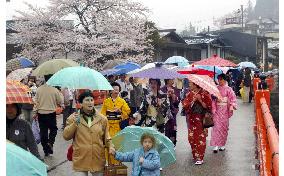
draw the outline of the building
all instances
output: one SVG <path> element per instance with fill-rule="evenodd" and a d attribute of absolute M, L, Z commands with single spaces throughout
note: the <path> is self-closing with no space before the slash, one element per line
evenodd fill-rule
<path fill-rule="evenodd" d="M 162 41 L 161 47 L 157 49 L 157 53 L 155 57 L 156 62 L 157 61 L 164 61 L 168 58 L 172 56 L 182 56 L 186 58 L 190 61 L 193 61 L 200 60 L 201 56 L 201 49 L 199 46 L 189 45 L 187 44 L 185 40 L 176 33 L 176 29 L 166 29 L 164 30 L 159 30 L 159 34 Z"/>
<path fill-rule="evenodd" d="M 275 20 L 268 18 L 262 18 L 260 17 L 259 19 L 255 19 L 250 21 L 246 23 L 246 30 L 247 32 L 255 35 L 259 35 L 267 37 L 272 37 L 280 39 L 279 38 L 279 23 Z"/>
<path fill-rule="evenodd" d="M 223 41 L 222 41 L 218 35 L 208 34 L 197 34 L 199 35 L 184 38 L 185 42 L 190 46 L 200 47 L 201 49 L 200 57 L 201 59 L 208 58 L 216 54 L 221 57 L 224 58 L 228 55 L 228 48 L 232 47 L 228 45 Z"/>

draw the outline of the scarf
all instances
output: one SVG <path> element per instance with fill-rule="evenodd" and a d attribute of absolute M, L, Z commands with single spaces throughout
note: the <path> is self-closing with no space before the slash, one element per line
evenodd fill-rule
<path fill-rule="evenodd" d="M 92 113 L 87 113 L 82 110 L 84 109 L 81 109 L 80 112 L 83 118 L 86 122 L 87 124 L 88 122 L 88 117 L 92 118 L 91 119 L 92 122 L 93 120 L 93 119 L 96 114 L 96 112 L 94 108 L 91 112 Z"/>

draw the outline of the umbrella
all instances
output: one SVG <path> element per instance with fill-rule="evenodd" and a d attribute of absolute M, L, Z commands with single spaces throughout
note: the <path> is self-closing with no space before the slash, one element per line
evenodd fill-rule
<path fill-rule="evenodd" d="M 180 65 L 180 67 L 189 65 L 188 60 L 185 58 L 181 56 L 171 56 L 173 57 L 169 57 L 164 63 L 171 64 L 178 64 L 179 67 Z"/>
<path fill-rule="evenodd" d="M 114 144 L 116 149 L 121 152 L 129 152 L 140 147 L 141 147 L 140 140 L 142 134 L 147 132 L 151 134 L 155 137 L 156 141 L 156 149 L 158 152 L 160 156 L 161 166 L 163 168 L 175 162 L 176 158 L 174 149 L 174 145 L 171 140 L 164 135 L 153 128 L 151 127 L 128 126 L 115 135 L 112 139 L 113 144 Z"/>
<path fill-rule="evenodd" d="M 21 81 L 22 80 L 31 73 L 32 69 L 33 68 L 21 68 L 23 69 L 18 69 L 13 71 L 8 75 L 6 79 L 13 80 Z"/>
<path fill-rule="evenodd" d="M 120 69 L 119 71 L 114 74 L 125 74 L 136 69 L 142 68 L 137 64 L 132 62 L 126 62 L 128 63 L 124 63 L 116 66 L 112 68 L 115 69 Z"/>
<path fill-rule="evenodd" d="M 141 68 L 136 69 L 127 73 L 128 74 L 132 74 L 140 72 L 140 71 L 154 67 L 155 67 L 155 63 L 149 63 L 145 65 Z"/>
<path fill-rule="evenodd" d="M 196 69 L 189 68 L 185 68 L 187 69 L 178 70 L 177 72 L 181 74 L 194 74 L 203 75 L 207 75 L 213 78 L 214 74 L 214 72 L 206 70 L 195 68 Z"/>
<path fill-rule="evenodd" d="M 199 86 L 203 89 L 205 90 L 211 94 L 212 94 L 218 98 L 221 99 L 222 97 L 219 90 L 213 80 L 213 79 L 206 75 L 200 75 L 190 74 L 189 76 L 188 74 L 188 79 Z"/>
<path fill-rule="evenodd" d="M 12 59 L 8 61 L 7 60 L 6 66 L 6 70 L 13 70 L 11 71 L 22 68 L 33 67 L 34 65 L 34 64 L 31 60 L 24 57 L 17 57 L 19 58 Z"/>
<path fill-rule="evenodd" d="M 104 70 L 100 72 L 102 75 L 106 75 L 107 76 L 112 75 L 118 71 L 120 70 L 118 69 L 108 69 Z"/>
<path fill-rule="evenodd" d="M 255 69 L 256 67 L 256 65 L 254 63 L 250 62 L 241 62 L 237 65 L 240 67 L 245 68 L 251 68 Z"/>
<path fill-rule="evenodd" d="M 213 66 L 222 66 L 220 67 L 227 66 L 235 67 L 238 66 L 234 63 L 228 60 L 221 58 L 216 55 L 212 55 L 214 56 L 206 59 L 203 59 L 199 61 L 193 63 L 194 65 L 198 65 Z"/>
<path fill-rule="evenodd" d="M 38 66 L 33 72 L 32 75 L 35 76 L 42 76 L 46 75 L 53 74 L 64 68 L 69 67 L 79 66 L 80 65 L 76 62 L 70 59 L 53 59 L 48 61 L 47 61 Z"/>
<path fill-rule="evenodd" d="M 102 68 L 104 70 L 111 69 L 117 65 L 124 63 L 124 61 L 120 60 L 108 60 L 110 61 L 106 62 Z"/>
<path fill-rule="evenodd" d="M 7 80 L 6 83 L 6 104 L 20 103 L 24 103 L 33 104 L 32 98 L 31 97 L 29 93 L 29 88 L 25 85 L 17 81 L 9 80 Z"/>
<path fill-rule="evenodd" d="M 212 57 L 198 61 L 193 63 L 195 65 L 212 66 L 213 66 L 214 74 L 216 71 L 216 67 L 214 66 L 225 67 L 234 67 L 238 66 L 234 63 L 228 60 L 221 58 L 216 55 L 212 55 L 214 56 Z"/>
<path fill-rule="evenodd" d="M 151 68 L 140 71 L 137 73 L 131 74 L 132 77 L 148 78 L 157 79 L 170 79 L 181 78 L 185 78 L 185 76 L 178 73 L 172 70 L 162 67 L 160 63 L 156 63 L 156 66 Z"/>
<path fill-rule="evenodd" d="M 80 66 L 78 67 L 73 67 L 65 68 L 61 70 L 56 73 L 48 80 L 47 84 L 51 86 L 57 86 L 64 87 L 72 89 L 80 89 L 101 90 L 113 90 L 112 87 L 106 78 L 99 72 L 89 68 Z"/>
<path fill-rule="evenodd" d="M 12 143 L 6 142 L 6 172 L 7 176 L 21 176 L 19 175 L 26 176 L 47 176 L 47 165 L 34 156 L 34 155 L 27 151 L 19 147 Z"/>

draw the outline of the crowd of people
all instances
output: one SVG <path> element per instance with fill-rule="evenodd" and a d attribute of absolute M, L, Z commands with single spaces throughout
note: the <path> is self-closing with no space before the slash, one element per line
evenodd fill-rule
<path fill-rule="evenodd" d="M 57 107 L 63 107 L 63 119 L 62 124 L 63 136 L 64 140 L 72 140 L 73 154 L 73 167 L 75 175 L 87 175 L 89 171 L 94 175 L 103 175 L 107 155 L 111 154 L 109 162 L 115 165 L 123 161 L 133 162 L 133 175 L 144 173 L 148 175 L 159 175 L 160 164 L 159 155 L 155 149 L 155 138 L 150 134 L 143 135 L 141 139 L 141 147 L 131 153 L 121 153 L 116 151 L 110 139 L 128 125 L 132 125 L 155 128 L 169 138 L 177 146 L 177 119 L 178 115 L 186 116 L 188 131 L 188 141 L 191 147 L 193 159 L 196 165 L 203 165 L 206 146 L 206 139 L 209 130 L 203 126 L 203 120 L 207 113 L 212 113 L 214 124 L 212 129 L 210 145 L 215 153 L 225 150 L 229 127 L 229 120 L 237 106 L 236 95 L 242 87 L 244 92 L 243 102 L 250 102 L 250 92 L 252 88 L 252 81 L 250 69 L 245 69 L 243 73 L 233 80 L 232 73 L 218 75 L 217 82 L 222 99 L 214 97 L 201 87 L 187 79 L 183 80 L 183 87 L 177 86 L 177 80 L 173 79 L 160 80 L 156 79 L 143 80 L 136 78 L 129 78 L 124 75 L 117 76 L 111 75 L 107 77 L 113 89 L 103 103 L 100 110 L 95 109 L 93 92 L 88 90 L 82 91 L 52 87 L 44 83 L 39 83 L 35 77 L 29 77 L 27 81 L 23 81 L 30 89 L 34 104 L 12 104 L 6 105 L 6 138 L 24 149 L 28 150 L 38 158 L 43 160 L 39 154 L 38 149 L 31 127 L 33 120 L 38 120 L 40 131 L 40 140 L 45 156 L 52 155 L 57 131 Z M 258 84 L 263 89 L 268 88 L 263 81 Z M 45 82 L 53 75 L 45 75 Z M 141 158 L 141 153 L 146 157 Z M 259 76 L 256 72 L 254 76 Z"/>

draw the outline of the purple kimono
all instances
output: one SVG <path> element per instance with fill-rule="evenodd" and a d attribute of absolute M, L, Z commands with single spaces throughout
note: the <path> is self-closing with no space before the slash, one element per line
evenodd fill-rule
<path fill-rule="evenodd" d="M 172 114 L 172 118 L 168 120 L 166 124 L 165 125 L 165 135 L 172 140 L 175 146 L 176 144 L 176 136 L 177 132 L 176 127 L 176 117 L 178 112 L 179 112 L 180 94 L 180 90 L 174 87 L 170 87 L 174 90 L 174 94 L 175 96 L 174 98 L 170 97 L 169 98 L 171 114 Z M 165 86 L 161 88 L 161 90 L 163 93 L 167 93 L 168 92 L 168 88 L 169 87 Z"/>

